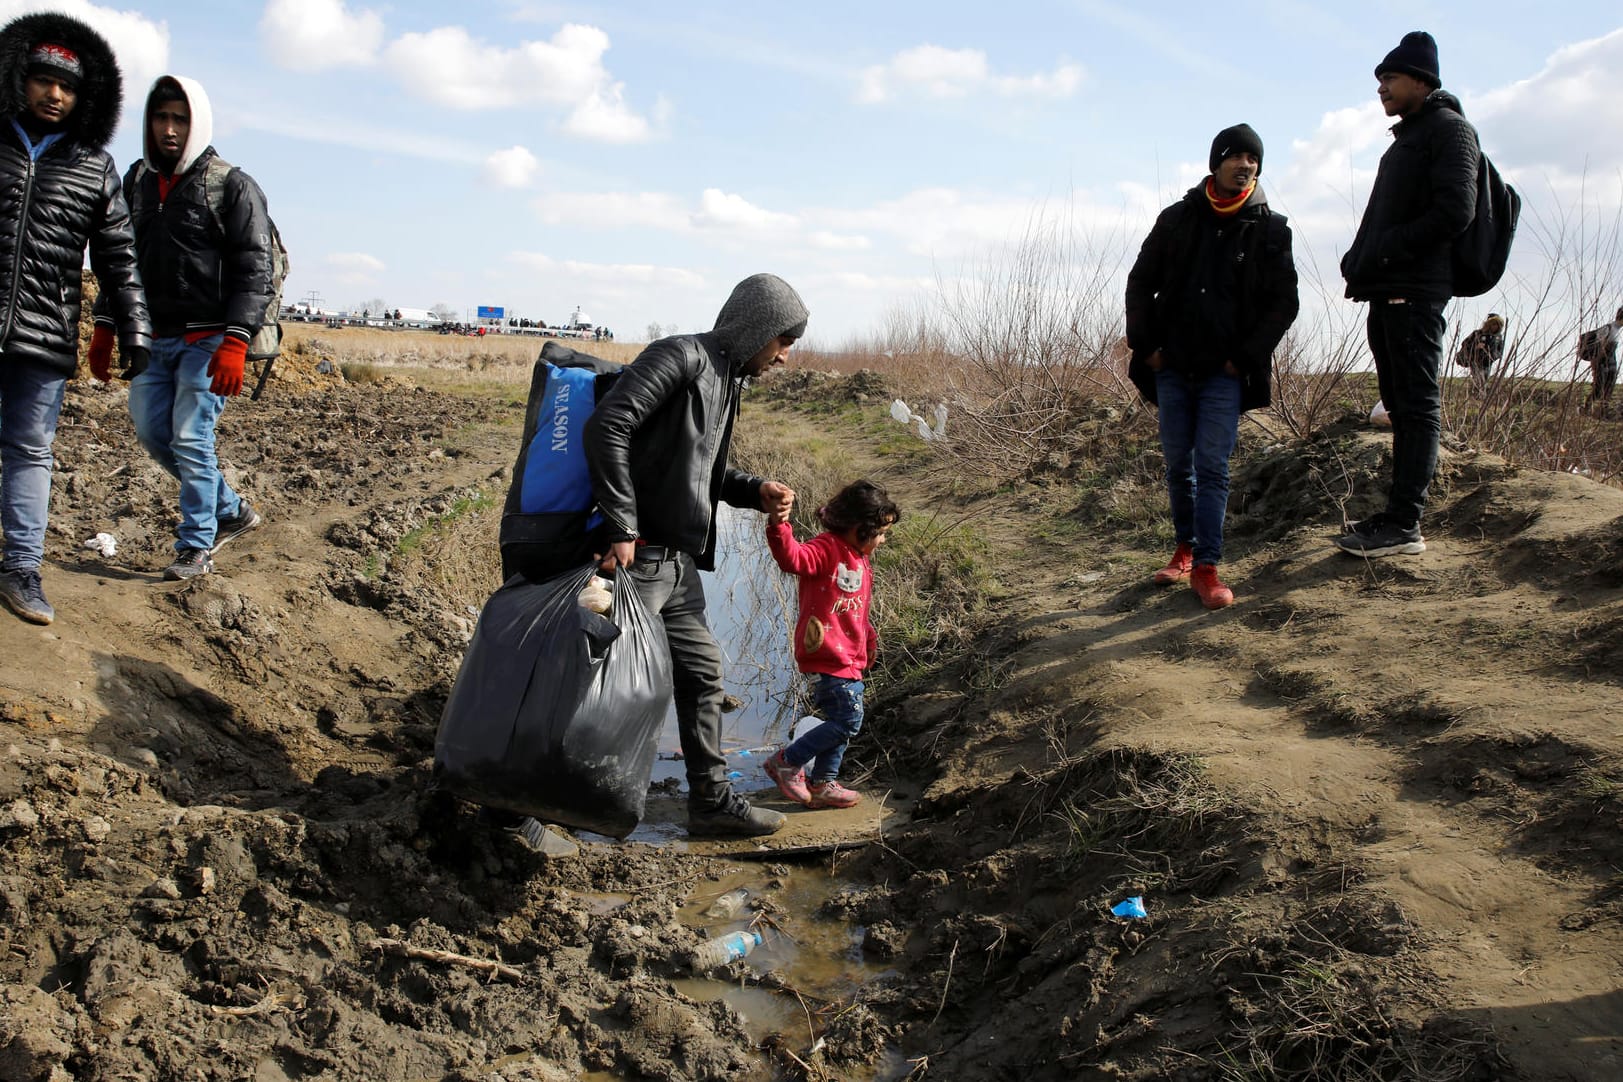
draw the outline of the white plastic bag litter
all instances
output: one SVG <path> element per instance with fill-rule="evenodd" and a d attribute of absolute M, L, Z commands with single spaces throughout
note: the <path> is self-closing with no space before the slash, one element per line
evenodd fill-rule
<path fill-rule="evenodd" d="M 99 531 L 94 537 L 87 539 L 83 542 L 83 547 L 109 558 L 115 555 L 117 550 L 117 541 L 113 534 Z"/>
<path fill-rule="evenodd" d="M 1370 413 L 1369 420 L 1372 424 L 1382 427 L 1391 427 L 1391 418 L 1382 401 L 1377 400 Z"/>

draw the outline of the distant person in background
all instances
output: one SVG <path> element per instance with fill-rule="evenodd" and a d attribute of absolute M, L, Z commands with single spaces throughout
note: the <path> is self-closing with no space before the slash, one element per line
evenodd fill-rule
<path fill-rule="evenodd" d="M 0 129 L 0 304 L 7 316 L 0 354 L 0 529 L 4 539 L 0 564 L 0 602 L 26 622 L 50 625 L 56 612 L 44 596 L 41 575 L 54 460 L 52 450 L 67 382 L 77 370 L 82 266 L 87 247 L 122 348 L 127 376 L 146 365 L 151 329 L 136 262 L 128 208 L 119 187 L 115 164 L 104 149 L 118 125 L 122 79 L 109 44 L 85 24 L 62 14 L 27 14 L 0 28 L 0 105 L 9 121 Z M 106 353 L 90 360 L 94 374 L 108 380 L 113 332 L 109 328 Z"/>
<path fill-rule="evenodd" d="M 144 156 L 127 171 L 123 186 L 133 214 L 138 256 L 156 334 L 150 366 L 132 381 L 128 404 L 138 438 L 153 459 L 180 483 L 180 515 L 174 559 L 163 571 L 164 579 L 187 580 L 213 571 L 213 556 L 223 544 L 263 524 L 261 514 L 226 482 L 216 459 L 216 428 L 227 399 L 241 393 L 249 343 L 264 319 L 273 286 L 271 228 L 264 194 L 249 175 L 222 160 L 212 146 L 212 106 L 202 86 L 189 78 L 166 75 L 157 78 L 143 108 Z"/>
<path fill-rule="evenodd" d="M 864 675 L 876 656 L 877 636 L 872 623 L 872 554 L 886 541 L 888 529 L 899 520 L 900 511 L 883 488 L 865 479 L 846 486 L 816 513 L 825 530 L 804 544 L 795 540 L 786 509 L 767 516 L 766 541 L 779 568 L 797 578 L 798 613 L 792 646 L 799 671 L 811 677 L 812 697 L 823 721 L 766 760 L 762 767 L 784 796 L 809 808 L 850 808 L 861 801 L 860 795 L 837 780 L 847 746 L 860 730 L 864 716 Z"/>
<path fill-rule="evenodd" d="M 1456 364 L 1468 368 L 1470 390 L 1475 396 L 1485 393 L 1491 369 L 1502 359 L 1504 344 L 1504 318 L 1495 313 L 1490 313 L 1480 328 L 1469 333 L 1461 343 L 1455 354 Z"/>
<path fill-rule="evenodd" d="M 1623 323 L 1623 308 L 1619 308 L 1613 321 L 1583 333 L 1580 337 L 1578 352 L 1580 360 L 1589 365 L 1591 372 L 1591 392 L 1584 406 L 1585 411 L 1596 411 L 1603 415 L 1607 413 L 1618 374 L 1617 347 Z"/>
<path fill-rule="evenodd" d="M 752 806 L 729 782 L 721 746 L 722 654 L 705 618 L 706 600 L 699 572 L 715 567 L 718 501 L 775 515 L 788 512 L 795 493 L 786 485 L 746 474 L 729 466 L 728 451 L 745 381 L 784 361 L 806 328 L 809 311 L 793 287 L 773 274 L 755 274 L 736 285 L 708 333 L 668 337 L 649 345 L 620 373 L 587 422 L 583 441 L 597 505 L 605 520 L 605 567 L 629 575 L 646 607 L 660 616 L 669 642 L 679 734 L 688 780 L 688 827 L 690 834 L 765 835 L 781 829 L 787 819 L 781 813 Z"/>
<path fill-rule="evenodd" d="M 1349 299 L 1369 302 L 1367 332 L 1381 396 L 1392 421 L 1392 476 L 1384 510 L 1351 525 L 1334 543 L 1344 552 L 1367 557 L 1424 552 L 1420 522 L 1437 461 L 1441 419 L 1440 373 L 1445 329 L 1443 311 L 1452 295 L 1451 244 L 1475 217 L 1480 148 L 1477 133 L 1463 115 L 1459 99 L 1441 89 L 1437 45 L 1428 32 L 1416 31 L 1406 34 L 1375 68 L 1380 100 L 1387 115 L 1399 119 L 1392 129 L 1394 141 L 1383 156 L 1358 230 L 1340 265 Z"/>
<path fill-rule="evenodd" d="M 1159 215 L 1127 278 L 1126 333 L 1132 353 L 1128 374 L 1148 402 L 1157 404 L 1176 548 L 1170 562 L 1152 577 L 1157 586 L 1189 580 L 1205 608 L 1218 609 L 1233 603 L 1233 592 L 1218 578 L 1229 485 L 1229 459 L 1235 447 L 1240 415 L 1271 402 L 1272 354 L 1299 310 L 1290 231 L 1284 216 L 1272 212 L 1258 183 L 1263 157 L 1262 141 L 1249 125 L 1241 124 L 1219 131 L 1209 150 L 1210 175 Z"/>

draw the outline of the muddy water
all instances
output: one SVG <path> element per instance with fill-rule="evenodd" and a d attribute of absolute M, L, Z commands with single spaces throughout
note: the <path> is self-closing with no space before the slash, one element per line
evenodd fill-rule
<path fill-rule="evenodd" d="M 800 683 L 789 644 L 795 605 L 794 581 L 776 567 L 764 542 L 764 515 L 721 505 L 718 526 L 717 571 L 703 574 L 709 620 L 724 655 L 724 682 L 728 693 L 743 701 L 742 707 L 723 716 L 723 741 L 734 783 L 743 792 L 771 786 L 760 769 L 761 748 L 783 742 L 797 714 Z M 662 730 L 653 780 L 685 779 L 673 707 Z"/>

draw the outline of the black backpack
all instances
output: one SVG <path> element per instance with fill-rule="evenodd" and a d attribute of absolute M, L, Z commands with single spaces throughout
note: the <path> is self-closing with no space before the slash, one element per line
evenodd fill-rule
<path fill-rule="evenodd" d="M 1456 297 L 1476 297 L 1496 287 L 1503 275 L 1512 245 L 1522 203 L 1519 193 L 1505 182 L 1486 154 L 1480 154 L 1476 182 L 1475 215 L 1466 230 L 1454 239 L 1451 250 L 1451 294 Z"/>

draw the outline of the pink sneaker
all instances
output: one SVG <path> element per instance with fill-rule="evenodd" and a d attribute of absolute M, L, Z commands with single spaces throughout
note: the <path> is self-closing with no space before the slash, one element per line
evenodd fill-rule
<path fill-rule="evenodd" d="M 861 802 L 861 795 L 843 786 L 837 780 L 810 784 L 810 795 L 806 805 L 811 808 L 850 808 Z"/>
<path fill-rule="evenodd" d="M 803 768 L 793 767 L 786 762 L 781 749 L 763 762 L 763 770 L 775 783 L 780 791 L 787 799 L 800 804 L 809 804 L 811 797 L 806 782 Z"/>

